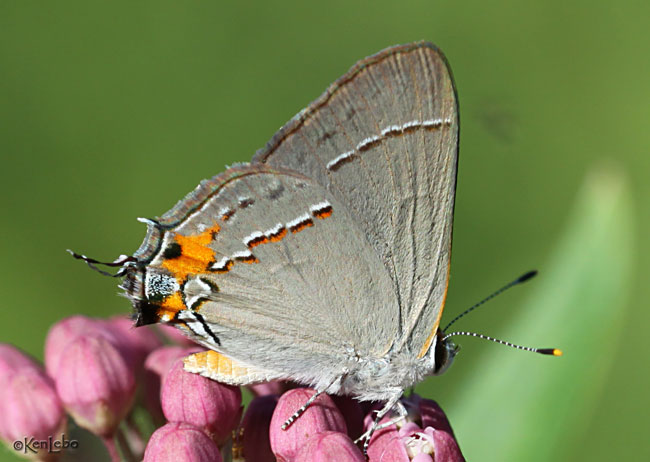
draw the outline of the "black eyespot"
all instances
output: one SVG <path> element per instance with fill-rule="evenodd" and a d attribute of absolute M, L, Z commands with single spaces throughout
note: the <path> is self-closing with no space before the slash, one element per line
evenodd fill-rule
<path fill-rule="evenodd" d="M 160 292 L 151 292 L 153 293 L 149 293 L 148 300 L 149 302 L 154 304 L 158 304 L 162 303 L 165 298 L 168 294 L 164 294 Z"/>
<path fill-rule="evenodd" d="M 166 259 L 174 259 L 180 257 L 182 254 L 182 250 L 181 246 L 177 243 L 171 243 L 165 250 L 162 256 Z"/>

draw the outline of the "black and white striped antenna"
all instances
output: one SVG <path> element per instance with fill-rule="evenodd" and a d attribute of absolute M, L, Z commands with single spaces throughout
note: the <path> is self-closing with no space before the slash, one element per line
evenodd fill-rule
<path fill-rule="evenodd" d="M 537 275 L 537 271 L 533 270 L 526 273 L 502 287 L 490 295 L 464 311 L 449 322 L 442 331 L 444 333 L 443 342 L 453 336 L 468 336 L 480 338 L 521 350 L 533 352 L 547 355 L 558 356 L 562 356 L 562 350 L 555 348 L 537 348 L 522 346 L 506 341 L 498 339 L 482 334 L 463 331 L 458 331 L 447 333 L 446 332 L 453 324 L 466 315 L 477 308 L 514 286 L 527 281 Z"/>

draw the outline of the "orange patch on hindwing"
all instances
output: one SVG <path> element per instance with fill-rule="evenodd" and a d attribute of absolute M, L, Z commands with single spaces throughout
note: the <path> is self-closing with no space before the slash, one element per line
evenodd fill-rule
<path fill-rule="evenodd" d="M 193 371 L 197 370 L 212 376 L 222 376 L 235 378 L 249 374 L 250 370 L 245 366 L 239 364 L 227 357 L 213 350 L 209 350 L 201 352 L 185 357 L 184 362 L 187 368 Z"/>
<path fill-rule="evenodd" d="M 181 293 L 177 291 L 165 298 L 157 311 L 159 318 L 164 321 L 170 321 L 175 318 L 176 314 L 180 311 L 186 308 Z"/>
<path fill-rule="evenodd" d="M 214 226 L 197 235 L 185 236 L 178 234 L 174 237 L 175 245 L 179 246 L 178 255 L 171 258 L 166 258 L 161 265 L 170 272 L 180 283 L 184 281 L 189 274 L 198 274 L 207 271 L 208 267 L 214 260 L 214 252 L 208 245 L 220 230 L 219 224 L 215 224 Z"/>
<path fill-rule="evenodd" d="M 214 252 L 208 245 L 220 230 L 219 224 L 214 226 L 196 235 L 184 236 L 176 233 L 174 240 L 164 251 L 162 265 L 177 281 L 181 288 L 190 274 L 199 274 L 207 271 L 209 266 L 214 262 Z M 177 291 L 164 298 L 160 304 L 157 314 L 162 321 L 171 321 L 179 311 L 187 309 L 181 291 Z"/>

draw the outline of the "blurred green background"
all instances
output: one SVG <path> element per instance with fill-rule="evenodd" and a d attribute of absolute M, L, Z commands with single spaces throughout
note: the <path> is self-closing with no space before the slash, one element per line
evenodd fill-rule
<path fill-rule="evenodd" d="M 37 2 L 0 0 L 0 128 L 2 227 L 0 277 L 3 303 L 0 341 L 14 343 L 40 358 L 47 327 L 74 312 L 100 316 L 129 312 L 129 302 L 117 296 L 116 281 L 99 276 L 64 252 L 67 247 L 106 261 L 137 249 L 146 229 L 135 217 L 161 215 L 202 179 L 220 172 L 226 164 L 248 160 L 276 130 L 359 59 L 390 45 L 426 38 L 443 48 L 454 70 L 461 106 L 461 155 L 456 208 L 452 276 L 445 320 L 528 269 L 540 269 L 539 278 L 505 295 L 455 326 L 534 346 L 564 348 L 564 358 L 543 357 L 461 337 L 462 351 L 447 375 L 425 381 L 417 391 L 440 402 L 447 412 L 468 460 L 650 460 L 647 438 L 650 406 L 647 332 L 650 321 L 648 272 L 650 172 L 650 39 L 648 2 L 540 1 L 489 1 L 260 2 L 156 1 L 122 2 Z M 6 449 L 0 458 L 13 459 Z"/>

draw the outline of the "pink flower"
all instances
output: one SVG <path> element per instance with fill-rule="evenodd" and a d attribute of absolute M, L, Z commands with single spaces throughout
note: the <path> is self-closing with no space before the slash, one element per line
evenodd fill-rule
<path fill-rule="evenodd" d="M 368 450 L 369 462 L 463 462 L 464 459 L 456 441 L 448 421 L 442 409 L 434 401 L 423 399 L 415 394 L 403 401 L 409 412 L 407 418 L 388 427 L 377 431 L 372 437 Z M 366 418 L 366 426 L 370 424 L 374 415 L 370 413 Z M 391 417 L 384 417 L 380 423 L 388 422 Z M 427 426 L 423 430 L 421 426 L 424 422 Z"/>
<path fill-rule="evenodd" d="M 33 369 L 40 369 L 38 363 L 32 358 L 12 345 L 0 343 L 0 390 L 5 390 L 7 382 L 20 370 L 24 368 Z M 0 436 L 4 435 L 3 428 L 5 424 L 4 412 L 0 409 Z M 7 400 L 0 399 L 0 406 Z"/>
<path fill-rule="evenodd" d="M 275 462 L 275 457 L 271 449 L 269 434 L 269 429 L 273 412 L 279 400 L 279 395 L 266 395 L 257 397 L 252 400 L 247 408 L 241 424 L 241 432 L 240 443 L 242 447 L 245 460 L 260 462 Z"/>
<path fill-rule="evenodd" d="M 32 437 L 36 440 L 58 439 L 65 429 L 67 419 L 60 400 L 56 393 L 52 382 L 42 369 L 25 356 L 26 363 L 20 365 L 10 373 L 5 375 L 0 396 L 0 431 L 2 438 L 9 442 Z M 17 365 L 21 361 L 12 361 L 19 358 L 15 357 L 8 360 Z M 1 351 L 0 357 L 7 359 L 6 351 Z M 39 454 L 42 459 L 47 455 Z"/>
<path fill-rule="evenodd" d="M 54 324 L 48 332 L 45 344 L 45 367 L 47 372 L 50 377 L 55 378 L 58 373 L 59 363 L 62 355 L 66 347 L 79 336 L 84 335 L 89 335 L 102 338 L 110 343 L 122 356 L 134 372 L 137 366 L 130 352 L 130 343 L 125 339 L 120 330 L 114 328 L 108 321 L 101 319 L 95 319 L 80 315 L 76 315 L 64 319 Z"/>
<path fill-rule="evenodd" d="M 174 343 L 178 344 L 182 346 L 192 346 L 197 347 L 198 345 L 183 333 L 180 329 L 170 325 L 158 324 L 157 327 L 163 334 L 167 338 Z"/>
<path fill-rule="evenodd" d="M 255 396 L 274 395 L 282 395 L 282 394 L 295 386 L 292 382 L 282 381 L 278 380 L 274 381 L 259 383 L 246 386 Z"/>
<path fill-rule="evenodd" d="M 411 461 L 412 462 L 434 462 L 434 460 L 431 456 L 431 455 L 423 453 L 422 453 L 415 455 Z"/>
<path fill-rule="evenodd" d="M 135 396 L 136 383 L 140 383 L 138 403 L 147 409 L 154 424 L 170 421 L 155 432 L 146 446 L 144 461 L 222 461 L 219 447 L 244 460 L 260 462 L 322 462 L 326 461 L 355 462 L 366 461 L 361 451 L 352 441 L 364 431 L 364 415 L 373 403 L 360 403 L 353 398 L 321 395 L 284 431 L 281 426 L 316 393 L 310 388 L 295 388 L 295 383 L 278 381 L 250 386 L 250 390 L 259 396 L 250 403 L 242 421 L 241 390 L 185 371 L 182 359 L 201 350 L 197 347 L 162 346 L 160 336 L 148 328 L 134 329 L 129 321 L 122 317 L 104 320 L 75 315 L 54 325 L 48 334 L 45 354 L 49 378 L 37 362 L 10 345 L 0 345 L 0 435 L 5 439 L 19 439 L 24 432 L 39 438 L 59 437 L 65 429 L 66 418 L 63 409 L 67 410 L 78 424 L 102 438 L 113 460 L 119 460 L 120 454 L 130 460 L 141 459 L 145 444 L 138 422 L 129 415 Z M 464 462 L 450 425 L 442 409 L 433 401 L 413 395 L 402 401 L 409 412 L 405 419 L 374 434 L 369 446 L 369 462 Z M 366 430 L 374 415 L 370 414 L 365 419 Z M 235 436 L 231 447 L 229 439 L 236 428 Z"/>
<path fill-rule="evenodd" d="M 189 423 L 205 431 L 217 444 L 221 444 L 230 437 L 232 431 L 238 424 L 242 413 L 241 402 L 241 392 L 239 388 L 219 383 L 196 374 L 186 372 L 183 368 L 183 358 L 176 360 L 163 379 L 161 389 L 161 398 L 163 413 L 170 422 L 184 422 Z"/>
<path fill-rule="evenodd" d="M 368 449 L 368 456 L 369 462 L 410 462 L 409 454 L 406 449 L 405 440 L 401 438 L 395 424 L 391 426 L 375 431 L 371 439 Z M 390 421 L 390 417 L 384 417 L 381 421 L 382 424 Z M 371 421 L 375 414 L 370 413 L 366 419 Z"/>
<path fill-rule="evenodd" d="M 153 372 L 162 378 L 165 376 L 177 359 L 182 358 L 191 354 L 201 351 L 199 347 L 186 347 L 173 345 L 175 346 L 163 346 L 152 351 L 147 357 L 144 364 L 145 369 Z"/>
<path fill-rule="evenodd" d="M 216 444 L 204 433 L 199 429 L 187 423 L 179 422 L 175 423 L 169 423 L 155 431 L 148 443 L 146 448 L 143 462 L 222 462 L 222 457 Z"/>
<path fill-rule="evenodd" d="M 298 452 L 294 461 L 305 462 L 329 462 L 333 461 L 340 462 L 365 462 L 365 459 L 361 451 L 357 448 L 349 437 L 343 433 L 328 431 L 311 436 Z"/>
<path fill-rule="evenodd" d="M 133 323 L 129 318 L 122 316 L 115 316 L 104 322 L 107 328 L 112 330 L 122 337 L 123 344 L 135 367 L 137 372 L 142 371 L 142 367 L 148 355 L 157 348 L 162 346 L 162 342 L 158 336 L 150 326 L 144 326 L 136 328 Z"/>
<path fill-rule="evenodd" d="M 435 456 L 434 462 L 464 462 L 465 460 L 453 435 L 443 430 L 438 430 L 428 426 L 424 431 L 424 439 L 428 441 L 433 447 Z"/>
<path fill-rule="evenodd" d="M 40 369 L 40 365 L 32 358 L 12 345 L 8 344 L 0 343 L 0 386 L 3 380 L 10 377 L 12 373 L 24 367 L 36 368 Z"/>
<path fill-rule="evenodd" d="M 144 364 L 144 374 L 142 375 L 143 389 L 142 403 L 151 415 L 153 422 L 158 425 L 165 423 L 165 419 L 162 410 L 160 399 L 160 393 L 162 377 L 168 372 L 172 365 L 177 359 L 181 358 L 201 350 L 197 348 L 190 348 L 178 346 L 162 346 L 151 352 L 147 357 Z"/>
<path fill-rule="evenodd" d="M 102 436 L 111 436 L 119 423 L 129 411 L 133 402 L 135 391 L 135 380 L 133 372 L 117 349 L 103 336 L 99 336 L 95 332 L 76 336 L 65 348 L 61 354 L 55 374 L 56 389 L 66 409 L 80 426 Z"/>
<path fill-rule="evenodd" d="M 300 388 L 286 392 L 280 399 L 273 414 L 270 426 L 270 440 L 272 450 L 280 462 L 293 462 L 297 452 L 305 443 L 313 435 L 327 431 L 334 431 L 342 433 L 348 433 L 343 416 L 330 397 L 325 394 L 320 395 L 300 417 L 286 430 L 282 430 L 282 424 L 291 416 L 315 394 L 315 389 Z"/>
<path fill-rule="evenodd" d="M 413 394 L 404 400 L 405 405 L 409 411 L 410 420 L 418 422 L 422 428 L 430 426 L 439 430 L 445 431 L 449 433 L 453 436 L 453 431 L 449 422 L 444 412 L 437 402 L 432 400 L 423 398 L 417 394 Z"/>

